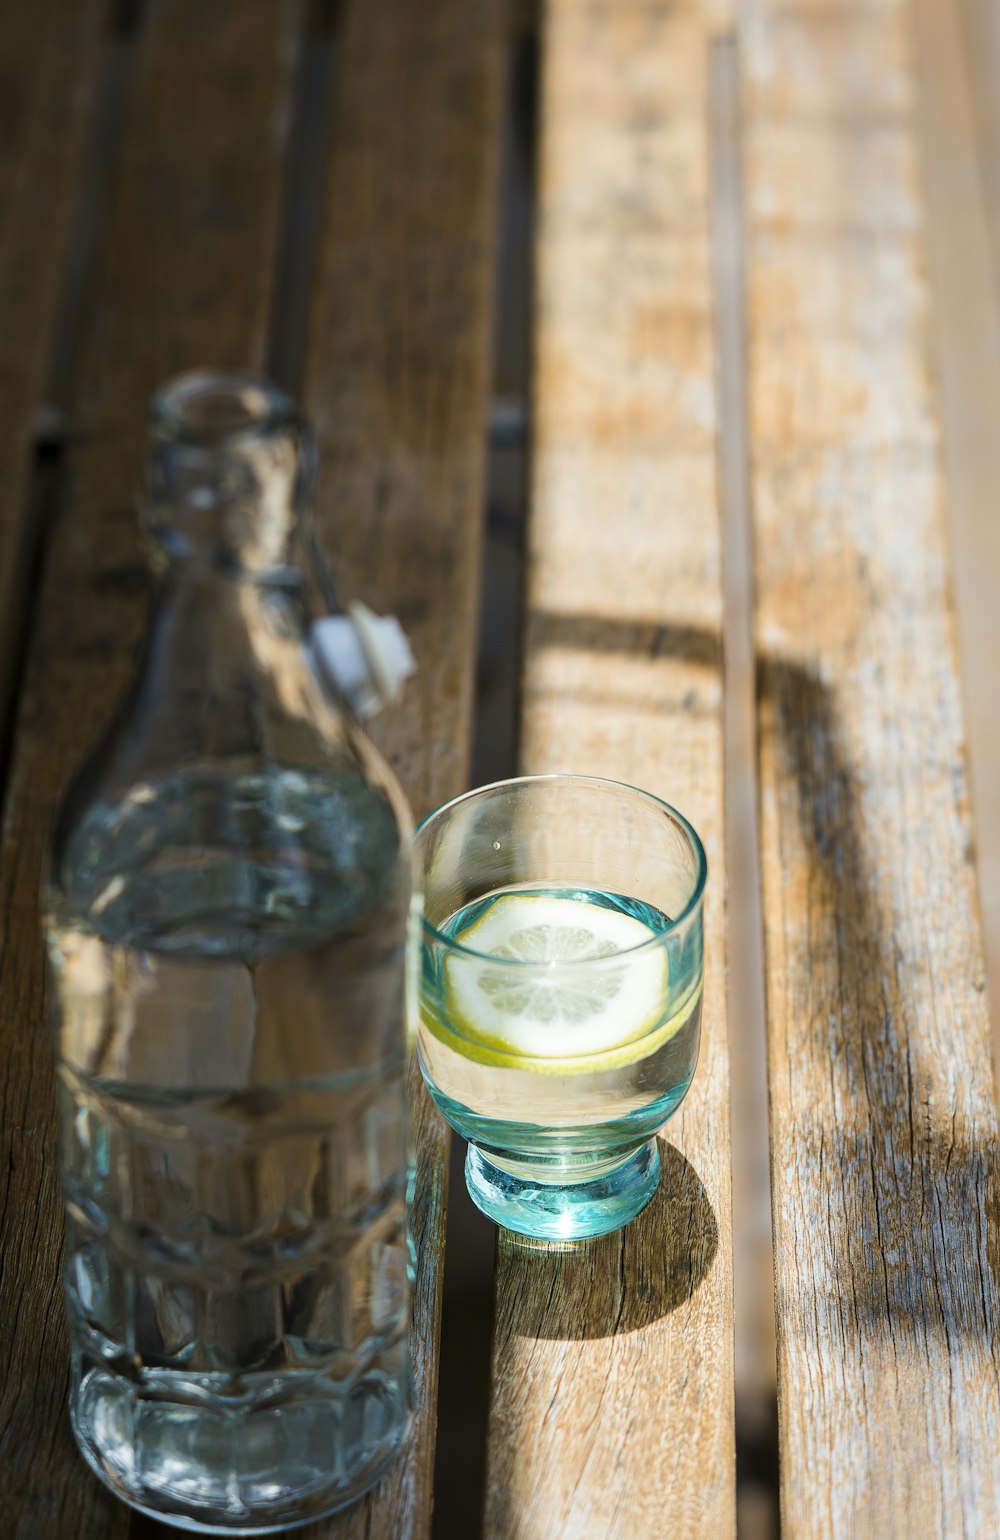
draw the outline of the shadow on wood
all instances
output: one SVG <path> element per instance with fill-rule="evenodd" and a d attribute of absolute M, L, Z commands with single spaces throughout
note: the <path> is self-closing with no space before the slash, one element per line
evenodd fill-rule
<path fill-rule="evenodd" d="M 624 653 L 631 657 L 656 658 L 666 656 L 717 669 L 722 665 L 719 636 L 713 631 L 697 625 L 673 623 L 661 619 L 581 614 L 536 609 L 530 618 L 532 628 L 548 647 L 574 647 L 590 652 Z"/>
<path fill-rule="evenodd" d="M 779 761 L 777 823 L 781 833 L 786 956 L 768 958 L 771 1096 L 788 1102 L 784 1160 L 792 1160 L 783 1180 L 783 1251 L 800 1259 L 796 1294 L 780 1284 L 779 1313 L 786 1323 L 786 1351 L 812 1353 L 816 1362 L 873 1355 L 917 1385 L 920 1351 L 938 1342 L 953 1371 L 981 1351 L 989 1364 L 996 1327 L 1000 1199 L 995 1153 L 976 1127 L 979 1103 L 990 1096 L 991 1064 L 966 1065 L 963 1032 L 948 985 L 947 959 L 962 952 L 954 936 L 949 951 L 947 885 L 940 888 L 941 935 L 920 932 L 923 887 L 959 879 L 949 861 L 951 808 L 922 807 L 923 831 L 913 825 L 913 809 L 878 794 L 851 766 L 836 691 L 802 660 L 759 655 L 757 691 L 763 728 Z M 620 1234 L 556 1251 L 549 1245 L 514 1240 L 530 1290 L 530 1315 L 522 1297 L 517 1304 L 517 1331 L 563 1340 L 616 1335 L 647 1324 L 689 1298 L 715 1255 L 716 1223 L 699 1178 L 676 1149 L 663 1144 L 664 1170 L 659 1194 L 645 1214 Z M 545 614 L 545 624 L 563 643 L 617 652 L 632 645 L 642 624 L 628 618 Z M 716 637 L 693 626 L 654 626 L 660 647 L 709 664 L 716 655 Z M 908 867 L 909 904 L 893 903 L 884 865 L 889 850 Z M 986 988 L 981 966 L 966 982 L 976 994 Z M 889 734 L 890 723 L 874 714 L 871 732 Z M 652 1252 L 654 1234 L 669 1236 L 666 1251 Z M 794 885 L 796 871 L 809 874 L 802 892 Z M 777 990 L 798 991 L 778 1008 Z M 970 843 L 961 856 L 974 865 L 976 851 Z M 608 1264 L 620 1252 L 618 1275 Z M 961 765 L 952 769 L 961 790 Z"/>
<path fill-rule="evenodd" d="M 902 788 L 890 799 L 850 766 L 835 694 L 811 667 L 765 655 L 759 663 L 758 693 L 777 768 L 776 789 L 782 844 L 784 957 L 768 957 L 768 992 L 789 991 L 790 998 L 770 1001 L 771 1100 L 785 1103 L 783 1136 L 773 1153 L 786 1173 L 776 1195 L 777 1244 L 798 1262 L 779 1276 L 779 1320 L 784 1323 L 785 1353 L 805 1354 L 821 1377 L 842 1375 L 846 1358 L 861 1381 L 874 1361 L 913 1396 L 941 1399 L 926 1366 L 936 1362 L 939 1379 L 992 1376 L 997 1324 L 996 1151 L 982 1133 L 981 1107 L 990 1097 L 991 1067 L 987 1056 L 972 1064 L 957 994 L 986 989 L 980 953 L 951 931 L 957 920 L 949 899 L 960 872 L 948 862 L 956 840 L 956 809 L 927 801 L 916 824 Z M 909 902 L 895 901 L 886 863 L 891 855 L 899 864 Z M 937 911 L 936 934 L 921 929 L 921 910 L 931 896 Z M 958 797 L 962 795 L 964 765 L 949 766 Z M 892 725 L 875 717 L 872 729 L 889 740 Z M 974 865 L 974 845 L 965 842 L 958 858 Z M 876 739 L 870 756 L 877 767 L 882 751 Z M 878 1432 L 891 1425 L 884 1406 Z"/>
<path fill-rule="evenodd" d="M 522 1279 L 524 1290 L 518 1302 L 518 1331 L 542 1338 L 573 1340 L 613 1337 L 636 1331 L 665 1316 L 692 1297 L 706 1275 L 718 1248 L 718 1225 L 699 1175 L 678 1149 L 660 1139 L 661 1176 L 657 1193 L 645 1210 L 625 1229 L 594 1240 L 557 1242 L 535 1241 L 507 1233 L 504 1239 L 523 1256 Z"/>

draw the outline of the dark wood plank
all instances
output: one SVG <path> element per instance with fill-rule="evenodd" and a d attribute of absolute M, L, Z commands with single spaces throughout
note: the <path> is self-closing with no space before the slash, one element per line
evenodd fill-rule
<path fill-rule="evenodd" d="M 69 236 L 79 204 L 80 174 L 92 126 L 105 42 L 108 0 L 8 0 L 0 10 L 0 725 L 6 726 L 25 619 L 35 532 L 29 528 L 29 492 L 35 428 L 44 396 L 63 281 L 67 269 Z"/>
<path fill-rule="evenodd" d="M 420 665 L 400 706 L 374 725 L 373 735 L 393 762 L 418 816 L 467 786 L 472 724 L 503 66 L 502 6 L 495 0 L 384 0 L 377 6 L 356 0 L 346 6 L 338 45 L 326 196 L 326 223 L 315 280 L 304 395 L 320 444 L 319 525 L 342 591 L 401 617 Z M 412 1537 L 427 1534 L 431 1510 L 447 1137 L 414 1072 L 412 1089 L 418 1164 L 413 1230 L 419 1256 L 414 1315 L 417 1427 L 409 1453 L 368 1499 L 321 1531 L 328 1535 Z"/>
<path fill-rule="evenodd" d="M 66 779 L 104 721 L 131 667 L 133 645 L 144 625 L 143 586 L 131 504 L 143 451 L 145 399 L 159 380 L 179 369 L 202 364 L 256 366 L 263 358 L 288 106 L 296 60 L 300 8 L 283 0 L 255 0 L 253 5 L 205 5 L 202 0 L 152 0 L 136 46 L 135 65 L 112 177 L 110 211 L 85 304 L 89 315 L 73 394 L 65 501 L 47 559 L 19 723 L 0 874 L 3 945 L 0 961 L 0 1096 L 3 1102 L 0 1316 L 4 1324 L 2 1533 L 24 1540 L 62 1540 L 62 1536 L 124 1537 L 131 1513 L 101 1489 L 74 1450 L 65 1409 L 68 1359 L 58 1274 L 62 1227 L 56 1179 L 54 1095 L 38 907 L 41 860 L 51 816 Z"/>
<path fill-rule="evenodd" d="M 913 6 L 823 6 L 752 0 L 745 10 L 750 387 L 760 672 L 760 769 L 782 1466 L 782 1533 L 790 1540 L 835 1536 L 986 1536 L 1000 1532 L 1000 1282 L 997 1275 L 997 1121 L 945 529 L 938 400 L 930 371 L 924 185 L 918 146 Z"/>
<path fill-rule="evenodd" d="M 544 15 L 534 433 L 521 760 L 525 772 L 564 770 L 611 776 L 646 787 L 686 811 L 704 837 L 711 867 L 706 909 L 706 991 L 700 1064 L 684 1108 L 664 1129 L 662 1184 L 655 1201 L 624 1231 L 577 1247 L 530 1246 L 502 1232 L 499 1237 L 486 1525 L 491 1540 L 732 1535 L 735 1519 L 730 1173 L 723 911 L 720 534 L 716 487 L 708 66 L 706 21 L 698 0 L 663 7 L 643 0 L 550 0 Z"/>

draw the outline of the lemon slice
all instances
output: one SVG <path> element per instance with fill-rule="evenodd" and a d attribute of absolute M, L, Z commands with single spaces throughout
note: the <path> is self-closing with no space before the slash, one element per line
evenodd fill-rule
<path fill-rule="evenodd" d="M 644 1056 L 677 1031 L 698 1001 L 690 996 L 667 1022 L 662 1021 L 668 983 L 666 947 L 653 947 L 634 956 L 616 956 L 656 937 L 656 932 L 637 918 L 596 904 L 545 894 L 501 894 L 472 924 L 455 934 L 454 941 L 490 958 L 450 954 L 444 968 L 444 1019 L 427 1020 L 430 1031 L 466 1057 L 479 1062 L 559 1074 L 608 1067 Z M 594 968 L 572 966 L 588 960 L 599 962 Z"/>

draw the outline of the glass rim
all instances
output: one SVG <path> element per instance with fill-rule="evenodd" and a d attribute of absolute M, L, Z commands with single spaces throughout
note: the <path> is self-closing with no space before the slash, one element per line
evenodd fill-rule
<path fill-rule="evenodd" d="M 154 434 L 189 451 L 218 450 L 285 433 L 300 433 L 304 425 L 291 397 L 265 376 L 248 371 L 207 368 L 189 370 L 168 380 L 156 391 L 149 408 L 149 425 Z M 199 423 L 191 411 L 212 395 L 231 397 L 243 410 L 225 424 Z"/>
<path fill-rule="evenodd" d="M 665 929 L 632 946 L 598 957 L 553 960 L 546 962 L 520 958 L 504 957 L 467 946 L 446 935 L 421 913 L 422 932 L 450 951 L 469 958 L 528 973 L 551 974 L 554 970 L 592 968 L 599 965 L 615 966 L 625 959 L 651 951 L 665 944 L 698 909 L 703 900 L 708 874 L 707 856 L 698 832 L 684 814 L 654 793 L 619 780 L 568 772 L 552 772 L 506 778 L 469 789 L 432 810 L 415 826 L 414 841 L 437 818 L 488 792 L 559 781 L 626 792 L 664 812 L 678 825 L 693 849 L 697 864 L 695 884 L 691 895 L 678 915 L 670 919 Z"/>

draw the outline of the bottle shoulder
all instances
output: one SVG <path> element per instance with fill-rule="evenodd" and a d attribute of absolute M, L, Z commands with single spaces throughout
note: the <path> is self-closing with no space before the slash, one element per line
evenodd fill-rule
<path fill-rule="evenodd" d="M 140 784 L 111 801 L 97 794 L 61 825 L 52 853 L 51 884 L 56 905 L 110 940 L 165 950 L 223 951 L 305 944 L 353 922 L 406 892 L 411 876 L 411 834 L 404 810 L 388 790 L 353 767 L 319 772 L 272 765 L 245 767 L 237 773 L 222 773 L 219 767 L 194 765 L 156 784 Z"/>
<path fill-rule="evenodd" d="M 156 609 L 147 650 L 130 694 L 64 799 L 54 832 L 50 867 L 52 892 L 59 904 L 109 939 L 130 939 L 147 945 L 230 944 L 237 932 L 281 941 L 328 931 L 369 911 L 410 881 L 413 824 L 395 775 L 317 670 L 290 595 L 240 581 L 203 581 L 190 575 L 167 586 Z"/>

